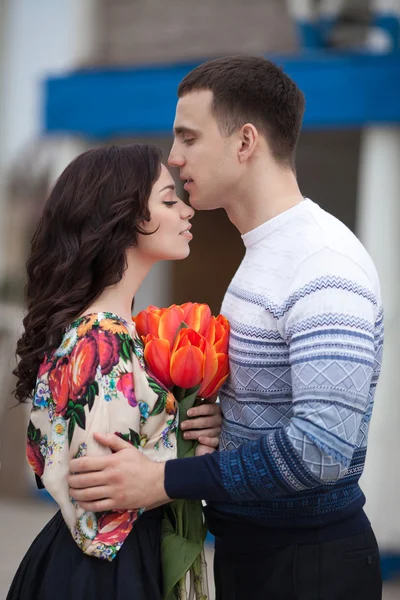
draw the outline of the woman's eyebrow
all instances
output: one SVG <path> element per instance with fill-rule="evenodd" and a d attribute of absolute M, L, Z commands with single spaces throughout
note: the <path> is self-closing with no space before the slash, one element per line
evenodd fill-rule
<path fill-rule="evenodd" d="M 164 190 L 169 189 L 173 191 L 175 191 L 175 186 L 174 184 L 170 184 L 166 186 L 164 186 L 161 190 L 160 188 L 159 193 L 163 192 Z"/>

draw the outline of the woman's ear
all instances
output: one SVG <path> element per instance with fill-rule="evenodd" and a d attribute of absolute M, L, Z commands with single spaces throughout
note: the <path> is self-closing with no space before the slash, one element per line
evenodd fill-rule
<path fill-rule="evenodd" d="M 243 163 L 250 158 L 253 154 L 255 150 L 257 143 L 259 135 L 256 127 L 250 123 L 246 123 L 241 129 L 240 134 L 240 145 L 238 151 L 238 155 L 239 161 Z"/>

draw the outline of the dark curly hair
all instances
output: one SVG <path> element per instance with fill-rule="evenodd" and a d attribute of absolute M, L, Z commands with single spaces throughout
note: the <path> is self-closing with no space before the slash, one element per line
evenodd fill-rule
<path fill-rule="evenodd" d="M 111 146 L 90 150 L 80 155 L 69 164 L 58 179 L 46 203 L 31 244 L 31 253 L 27 263 L 27 313 L 23 321 L 24 331 L 17 343 L 17 355 L 20 359 L 14 373 L 18 379 L 15 391 L 16 399 L 23 403 L 32 395 L 39 367 L 45 355 L 59 345 L 64 331 L 68 324 L 80 315 L 101 293 L 106 287 L 114 285 L 120 281 L 126 268 L 126 249 L 137 245 L 137 233 L 145 234 L 140 224 L 150 220 L 148 202 L 151 191 L 161 172 L 161 151 L 152 145 L 142 144 L 133 144 L 122 146 Z"/>

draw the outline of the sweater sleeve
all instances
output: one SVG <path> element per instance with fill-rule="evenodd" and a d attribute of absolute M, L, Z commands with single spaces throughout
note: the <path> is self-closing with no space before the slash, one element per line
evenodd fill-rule
<path fill-rule="evenodd" d="M 281 308 L 281 332 L 288 345 L 292 387 L 292 413 L 288 424 L 234 450 L 167 464 L 165 486 L 170 497 L 201 498 L 212 501 L 259 501 L 290 495 L 326 484 L 334 484 L 347 473 L 355 450 L 364 442 L 367 432 L 382 349 L 383 319 L 379 298 L 362 271 L 353 268 L 352 278 L 347 278 L 327 275 L 309 281 L 292 291 Z"/>

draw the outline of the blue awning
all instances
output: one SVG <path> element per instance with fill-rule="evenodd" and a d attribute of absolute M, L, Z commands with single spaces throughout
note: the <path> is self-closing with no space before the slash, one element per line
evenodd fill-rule
<path fill-rule="evenodd" d="M 177 86 L 184 75 L 199 63 L 127 68 L 105 68 L 87 69 L 49 78 L 45 83 L 44 106 L 44 133 L 76 134 L 91 138 L 105 138 L 119 136 L 170 135 L 175 113 Z M 333 54 L 323 52 L 281 57 L 269 57 L 282 67 L 296 82 L 306 95 L 305 128 L 358 127 L 373 123 L 400 124 L 400 51 L 384 55 L 351 53 Z"/>

